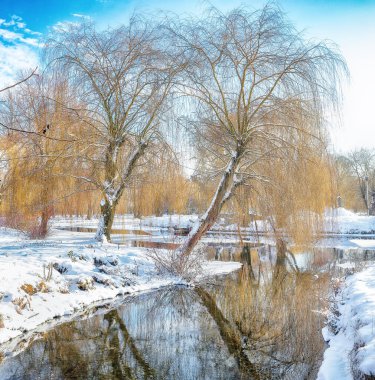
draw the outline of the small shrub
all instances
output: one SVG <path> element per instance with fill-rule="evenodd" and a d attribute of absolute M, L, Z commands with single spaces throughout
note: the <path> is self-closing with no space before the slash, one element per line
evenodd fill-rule
<path fill-rule="evenodd" d="M 42 279 L 47 282 L 51 280 L 52 279 L 53 271 L 53 263 L 49 263 L 48 265 L 43 264 L 43 275 Z"/>
<path fill-rule="evenodd" d="M 31 307 L 30 300 L 28 296 L 23 296 L 25 297 L 19 297 L 14 299 L 12 302 L 16 307 L 16 309 L 17 313 L 22 314 L 22 310 L 25 309 L 26 306 L 28 306 L 29 310 Z"/>
<path fill-rule="evenodd" d="M 81 278 L 77 283 L 77 285 L 80 290 L 87 291 L 93 289 L 94 289 L 94 284 L 93 286 L 94 281 L 92 277 L 88 277 L 84 278 Z"/>
<path fill-rule="evenodd" d="M 121 282 L 121 285 L 124 287 L 128 286 L 132 286 L 135 285 L 135 281 L 132 280 L 127 278 L 123 278 Z"/>
<path fill-rule="evenodd" d="M 96 283 L 101 284 L 107 286 L 111 286 L 118 287 L 108 278 L 101 277 L 97 275 L 92 277 L 94 278 L 93 279 Z"/>
<path fill-rule="evenodd" d="M 94 265 L 97 267 L 104 266 L 108 265 L 117 266 L 119 262 L 117 257 L 108 256 L 106 257 L 94 257 Z"/>
<path fill-rule="evenodd" d="M 62 264 L 56 263 L 54 263 L 53 266 L 54 269 L 57 270 L 60 274 L 64 274 L 64 273 L 68 272 L 68 268 Z"/>
<path fill-rule="evenodd" d="M 78 260 L 84 261 L 88 261 L 88 257 L 85 255 L 81 254 L 77 254 L 70 250 L 67 255 L 71 260 L 72 262 L 76 262 Z"/>
<path fill-rule="evenodd" d="M 26 293 L 31 296 L 32 295 L 36 294 L 38 290 L 32 285 L 30 284 L 23 284 L 21 287 L 22 290 Z"/>
<path fill-rule="evenodd" d="M 74 253 L 71 249 L 67 254 L 68 256 L 71 260 L 73 262 L 77 261 L 76 256 L 75 258 Z"/>
<path fill-rule="evenodd" d="M 150 257 L 152 258 L 159 273 L 163 274 L 164 273 L 171 274 L 177 276 L 179 276 L 188 281 L 191 281 L 199 275 L 202 271 L 202 258 L 204 257 L 204 253 L 199 249 L 195 250 L 188 255 L 180 253 L 178 250 L 158 250 L 150 250 L 149 253 Z"/>
<path fill-rule="evenodd" d="M 59 290 L 60 293 L 64 294 L 68 294 L 69 292 L 69 291 L 68 287 L 60 287 Z"/>
<path fill-rule="evenodd" d="M 40 281 L 37 285 L 37 290 L 42 293 L 48 293 L 50 290 L 48 286 L 45 281 Z"/>
<path fill-rule="evenodd" d="M 6 227 L 11 228 L 18 230 L 22 232 L 32 239 L 44 239 L 48 235 L 49 231 L 48 227 L 42 224 L 40 219 L 36 216 L 30 215 L 24 215 L 20 213 L 12 213 L 7 215 L 2 221 L 2 225 Z"/>

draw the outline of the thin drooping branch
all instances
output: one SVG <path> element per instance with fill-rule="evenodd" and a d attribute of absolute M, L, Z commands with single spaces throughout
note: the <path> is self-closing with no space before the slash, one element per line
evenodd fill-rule
<path fill-rule="evenodd" d="M 24 78 L 13 84 L 8 86 L 1 89 L 0 88 L 0 93 L 14 88 L 25 82 L 31 78 L 33 76 L 34 76 L 38 68 L 37 66 L 29 75 Z"/>

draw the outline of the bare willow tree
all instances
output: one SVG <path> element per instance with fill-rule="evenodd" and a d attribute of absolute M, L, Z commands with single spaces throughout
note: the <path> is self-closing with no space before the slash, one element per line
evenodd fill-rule
<path fill-rule="evenodd" d="M 87 176 L 75 176 L 81 180 L 93 184 L 101 191 L 103 198 L 101 202 L 101 216 L 96 236 L 96 240 L 102 240 L 104 235 L 110 241 L 110 233 L 114 218 L 116 207 L 137 166 L 150 148 L 155 140 L 160 140 L 161 135 L 159 130 L 163 114 L 168 106 L 167 102 L 176 68 L 172 63 L 171 57 L 161 48 L 158 28 L 139 18 L 131 18 L 129 25 L 98 32 L 93 24 L 87 23 L 62 30 L 48 40 L 46 47 L 47 57 L 52 67 L 66 77 L 75 89 L 76 95 L 84 105 L 81 109 L 69 110 L 80 116 L 87 126 L 86 141 L 81 140 L 78 158 L 87 170 Z"/>
<path fill-rule="evenodd" d="M 252 12 L 239 8 L 224 15 L 214 8 L 201 20 L 171 20 L 168 28 L 172 46 L 176 47 L 178 58 L 187 65 L 179 81 L 179 91 L 187 101 L 187 125 L 196 137 L 196 146 L 204 150 L 209 158 L 209 165 L 205 164 L 205 171 L 217 185 L 212 201 L 204 215 L 200 218 L 179 250 L 182 258 L 187 257 L 205 232 L 211 228 L 223 207 L 232 197 L 239 186 L 254 187 L 254 183 L 271 183 L 272 179 L 261 171 L 260 161 L 275 162 L 287 166 L 291 157 L 303 157 L 303 143 L 308 144 L 316 139 L 321 140 L 324 136 L 324 115 L 329 105 L 337 105 L 340 98 L 340 78 L 348 71 L 341 55 L 325 43 L 316 43 L 305 40 L 286 19 L 283 13 L 276 7 L 267 5 L 263 9 Z"/>
<path fill-rule="evenodd" d="M 375 154 L 374 150 L 362 148 L 350 152 L 341 158 L 347 163 L 349 169 L 349 173 L 356 179 L 361 197 L 364 205 L 367 210 L 370 206 L 368 196 L 369 196 L 368 192 L 374 190 L 375 186 Z"/>
<path fill-rule="evenodd" d="M 29 74 L 26 75 L 22 78 L 13 83 L 6 86 L 2 88 L 0 88 L 0 93 L 3 93 L 14 88 L 27 81 L 36 74 L 37 68 L 36 66 L 36 68 L 32 70 Z"/>
<path fill-rule="evenodd" d="M 23 81 L 9 91 L 2 108 L 0 123 L 3 127 L 0 140 L 5 162 L 5 177 L 1 184 L 1 193 L 4 203 L 2 207 L 10 222 L 19 223 L 13 227 L 27 227 L 28 217 L 35 224 L 35 216 L 39 217 L 39 223 L 31 228 L 30 234 L 36 237 L 45 237 L 48 230 L 48 221 L 53 213 L 53 207 L 57 198 L 63 194 L 67 184 L 64 178 L 59 178 L 56 174 L 61 171 L 65 172 L 70 169 L 70 157 L 75 140 L 65 138 L 67 132 L 73 132 L 77 125 L 77 119 L 69 118 L 61 104 L 71 104 L 65 81 L 38 74 L 26 81 Z M 57 100 L 52 102 L 51 97 Z"/>
<path fill-rule="evenodd" d="M 335 173 L 336 187 L 336 196 L 339 196 L 337 203 L 337 205 L 353 210 L 356 212 L 365 210 L 366 204 L 365 206 L 363 195 L 357 186 L 363 182 L 358 180 L 358 176 L 354 174 L 352 164 L 346 155 L 337 155 L 333 154 L 332 159 Z M 370 187 L 372 182 L 372 189 L 375 189 L 374 185 L 375 183 L 369 175 L 369 185 Z"/>

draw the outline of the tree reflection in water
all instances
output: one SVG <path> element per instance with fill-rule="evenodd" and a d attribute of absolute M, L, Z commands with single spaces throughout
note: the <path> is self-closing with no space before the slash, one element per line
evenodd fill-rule
<path fill-rule="evenodd" d="M 214 285 L 192 289 L 182 288 L 162 290 L 151 294 L 139 296 L 127 301 L 120 307 L 84 320 L 61 324 L 48 332 L 42 338 L 35 341 L 19 355 L 4 361 L 0 368 L 0 379 L 192 379 L 304 379 L 313 378 L 320 363 L 324 346 L 320 332 L 325 318 L 317 311 L 322 310 L 329 281 L 329 274 L 316 276 L 310 273 L 290 273 L 281 268 L 277 271 L 278 275 L 273 280 L 256 283 L 245 266 L 242 271 Z"/>
<path fill-rule="evenodd" d="M 222 318 L 230 322 L 232 329 L 231 335 L 236 336 L 237 353 L 245 353 L 257 375 L 249 377 L 242 374 L 242 378 L 279 379 L 315 379 L 321 361 L 324 348 L 324 342 L 321 335 L 321 330 L 324 325 L 325 317 L 321 310 L 325 310 L 330 280 L 330 273 L 315 275 L 309 272 L 297 273 L 291 273 L 280 267 L 271 281 L 255 284 L 245 267 L 235 280 L 227 280 L 224 287 L 217 287 L 204 291 L 205 295 L 202 299 L 210 297 L 209 302 L 205 301 L 208 310 L 219 326 Z M 217 308 L 223 316 L 215 317 Z M 231 339 L 226 343 L 231 345 Z M 238 361 L 241 355 L 237 354 Z"/>

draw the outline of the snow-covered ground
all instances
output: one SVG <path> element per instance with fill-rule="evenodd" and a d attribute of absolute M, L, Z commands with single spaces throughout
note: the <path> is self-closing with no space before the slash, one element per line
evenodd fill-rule
<path fill-rule="evenodd" d="M 51 319 L 62 316 L 73 315 L 96 302 L 111 299 L 120 295 L 149 290 L 183 282 L 183 279 L 159 273 L 145 248 L 131 248 L 115 244 L 102 244 L 94 242 L 92 233 L 64 231 L 53 229 L 51 235 L 44 241 L 29 240 L 16 231 L 2 228 L 0 232 L 0 344 L 31 330 Z M 206 276 L 227 273 L 240 267 L 240 263 L 230 262 L 203 262 L 202 276 Z"/>
<path fill-rule="evenodd" d="M 318 380 L 351 380 L 363 378 L 363 375 L 375 376 L 375 265 L 361 272 L 354 274 L 347 279 L 344 287 L 336 299 L 337 305 L 337 317 L 330 321 L 335 325 L 334 332 L 326 326 L 323 331 L 323 335 L 329 343 L 329 347 L 325 352 L 323 362 L 318 375 Z"/>
<path fill-rule="evenodd" d="M 320 232 L 331 235 L 339 234 L 352 235 L 374 235 L 375 239 L 375 216 L 370 216 L 361 214 L 357 214 L 344 208 L 337 208 L 333 209 L 327 209 L 323 215 L 324 219 L 323 231 Z M 249 229 L 253 231 L 265 232 L 273 230 L 272 229 L 268 222 L 263 220 L 257 220 L 257 221 L 250 223 Z M 231 226 L 227 226 L 226 229 L 230 228 L 236 231 L 237 227 L 235 225 Z"/>
<path fill-rule="evenodd" d="M 351 211 L 344 208 L 338 208 L 336 209 L 332 209 L 326 210 L 325 215 L 325 232 L 329 233 L 350 234 L 375 234 L 375 216 L 361 215 L 355 213 Z"/>

